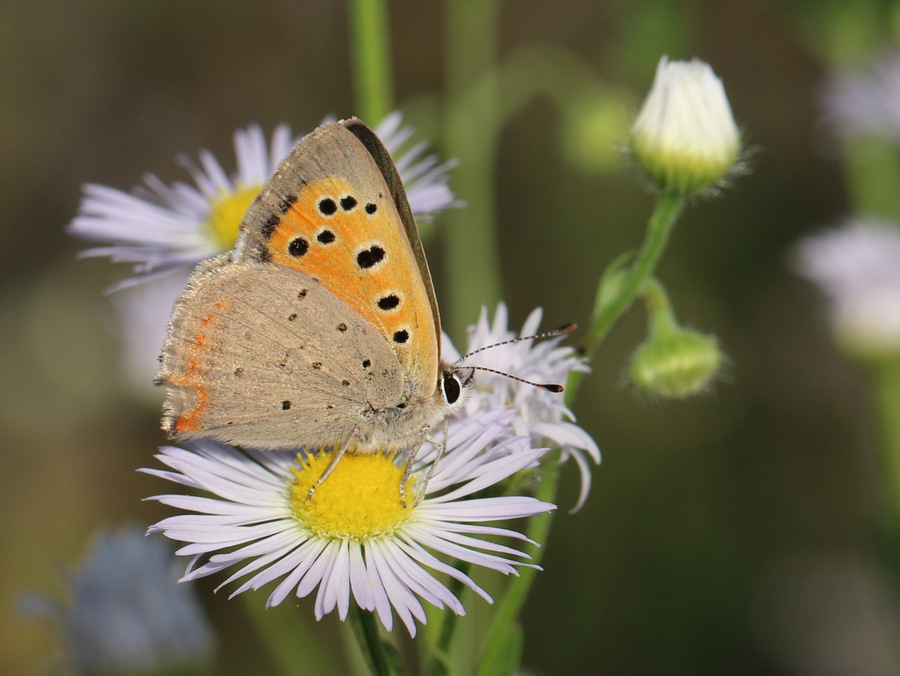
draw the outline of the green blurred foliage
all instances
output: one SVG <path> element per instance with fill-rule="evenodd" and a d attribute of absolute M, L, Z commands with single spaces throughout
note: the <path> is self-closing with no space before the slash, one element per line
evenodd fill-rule
<path fill-rule="evenodd" d="M 622 385 L 628 356 L 645 334 L 643 312 L 632 310 L 601 349 L 574 410 L 605 452 L 585 509 L 556 518 L 540 576 L 524 615 L 525 666 L 537 674 L 654 673 L 681 674 L 883 674 L 896 666 L 897 614 L 878 540 L 885 509 L 864 379 L 829 346 L 819 298 L 787 270 L 786 251 L 800 235 L 836 221 L 847 211 L 840 153 L 818 124 L 821 79 L 852 50 L 868 53 L 890 36 L 896 11 L 891 3 L 772 2 L 743 0 L 549 2 L 518 0 L 500 7 L 498 58 L 538 44 L 578 59 L 594 84 L 534 94 L 509 114 L 500 132 L 494 176 L 502 282 L 514 325 L 541 304 L 548 326 L 587 321 L 599 274 L 617 255 L 638 245 L 653 202 L 625 157 L 616 162 L 617 139 L 650 85 L 658 56 L 705 59 L 723 79 L 739 123 L 755 149 L 750 172 L 720 199 L 695 204 L 683 218 L 658 272 L 684 324 L 717 334 L 732 363 L 712 394 L 685 401 L 648 402 Z M 0 196 L 4 201 L 0 344 L 0 422 L 5 439 L 0 494 L 4 528 L 0 597 L 5 608 L 0 673 L 32 673 L 51 661 L 52 640 L 38 623 L 23 621 L 11 608 L 26 588 L 48 589 L 57 566 L 77 559 L 94 528 L 129 517 L 149 524 L 168 512 L 140 499 L 170 488 L 137 472 L 164 439 L 157 426 L 158 406 L 136 399 L 121 385 L 105 287 L 129 273 L 102 260 L 74 261 L 83 245 L 62 233 L 78 204 L 80 184 L 91 181 L 128 189 L 150 170 L 167 182 L 187 178 L 172 158 L 207 147 L 228 167 L 233 166 L 232 130 L 254 120 L 269 132 L 280 121 L 308 131 L 326 114 L 351 115 L 353 110 L 346 10 L 341 2 L 61 2 L 0 5 Z M 445 81 L 442 4 L 431 0 L 391 6 L 395 97 L 421 131 L 436 139 L 441 127 L 439 100 Z M 241 604 L 211 596 L 213 581 L 200 585 L 221 636 L 220 674 L 263 673 L 272 666 L 248 631 Z M 441 299 L 449 261 L 442 259 L 440 219 L 426 243 Z M 563 475 L 562 512 L 576 500 L 578 473 L 568 466 Z M 333 637 L 334 617 L 310 629 Z M 295 611 L 311 618 L 312 602 L 305 599 Z M 475 620 L 480 599 L 467 599 Z"/>

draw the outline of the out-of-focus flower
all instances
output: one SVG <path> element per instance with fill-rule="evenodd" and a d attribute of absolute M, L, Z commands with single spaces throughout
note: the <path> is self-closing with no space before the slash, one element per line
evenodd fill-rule
<path fill-rule="evenodd" d="M 737 162 L 741 149 L 741 136 L 733 117 L 730 105 L 721 81 L 707 63 L 696 59 L 689 62 L 672 61 L 663 56 L 659 63 L 653 85 L 632 127 L 630 145 L 639 165 L 662 190 L 682 194 L 687 194 L 710 188 L 721 182 Z"/>
<path fill-rule="evenodd" d="M 34 594 L 24 600 L 25 611 L 53 619 L 62 638 L 65 667 L 76 674 L 88 676 L 145 676 L 171 674 L 201 674 L 209 671 L 214 650 L 215 638 L 191 587 L 178 584 L 179 574 L 168 545 L 161 539 L 147 538 L 139 528 L 127 527 L 117 531 L 102 533 L 91 547 L 80 569 L 66 576 L 67 603 L 58 603 L 47 597 Z"/>
<path fill-rule="evenodd" d="M 900 52 L 891 49 L 862 68 L 846 70 L 835 74 L 826 83 L 823 95 L 825 118 L 839 135 L 848 137 L 855 136 L 870 136 L 886 138 L 900 143 Z"/>
<path fill-rule="evenodd" d="M 900 356 L 900 225 L 858 218 L 841 227 L 805 238 L 798 244 L 795 255 L 795 267 L 798 273 L 816 283 L 829 300 L 829 313 L 833 331 L 838 344 L 852 356 L 866 360 Z"/>

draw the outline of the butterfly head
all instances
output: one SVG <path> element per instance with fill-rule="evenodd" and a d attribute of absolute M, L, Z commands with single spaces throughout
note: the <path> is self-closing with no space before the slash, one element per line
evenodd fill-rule
<path fill-rule="evenodd" d="M 466 393 L 473 380 L 475 369 L 442 363 L 439 384 L 439 390 L 445 406 L 451 410 L 456 408 L 464 403 Z"/>

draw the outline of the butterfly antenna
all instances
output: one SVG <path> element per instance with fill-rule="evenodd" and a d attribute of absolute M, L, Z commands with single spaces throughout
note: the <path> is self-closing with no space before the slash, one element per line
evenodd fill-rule
<path fill-rule="evenodd" d="M 475 370 L 489 372 L 548 391 L 556 393 L 564 392 L 563 386 L 558 384 L 551 384 L 539 383 L 532 381 L 501 371 L 481 366 L 463 366 L 459 367 L 455 367 L 455 370 Z"/>
<path fill-rule="evenodd" d="M 489 372 L 551 392 L 558 393 L 565 391 L 562 385 L 549 383 L 538 383 L 498 370 L 481 366 L 472 366 L 460 365 L 463 361 L 470 357 L 486 350 L 527 340 L 550 338 L 570 333 L 577 328 L 576 324 L 569 323 L 552 330 L 527 336 L 517 337 L 481 347 L 464 355 L 451 365 L 451 369 L 456 370 L 468 369 Z"/>
<path fill-rule="evenodd" d="M 549 338 L 567 334 L 575 330 L 578 326 L 573 323 L 569 323 L 552 330 L 527 336 L 518 337 L 502 341 L 481 347 L 466 354 L 451 365 L 455 367 L 460 364 L 464 360 L 481 352 L 501 346 L 515 343 L 527 340 Z"/>

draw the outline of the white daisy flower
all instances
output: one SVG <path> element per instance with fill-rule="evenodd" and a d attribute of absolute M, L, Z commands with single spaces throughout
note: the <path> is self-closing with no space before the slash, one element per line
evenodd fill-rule
<path fill-rule="evenodd" d="M 823 102 L 826 118 L 841 136 L 872 136 L 888 138 L 896 142 L 900 141 L 900 52 L 893 50 L 882 55 L 863 68 L 843 71 L 832 76 L 826 83 L 823 95 Z"/>
<path fill-rule="evenodd" d="M 152 173 L 145 176 L 143 185 L 132 194 L 102 185 L 86 184 L 78 214 L 68 227 L 70 234 L 109 244 L 82 252 L 85 257 L 107 256 L 114 262 L 131 263 L 137 275 L 115 285 L 110 292 L 141 284 L 144 289 L 119 299 L 116 305 L 123 345 L 123 355 L 130 380 L 149 388 L 175 300 L 184 287 L 188 275 L 197 263 L 233 248 L 244 212 L 278 165 L 299 140 L 285 123 L 276 128 L 268 145 L 259 125 L 251 125 L 234 133 L 237 170 L 230 176 L 210 151 L 200 151 L 197 162 L 182 156 L 180 161 L 192 175 L 194 185 L 181 182 L 166 185 Z M 402 126 L 402 114 L 394 111 L 375 128 L 386 147 L 396 158 L 396 165 L 405 186 L 411 209 L 417 217 L 429 216 L 445 208 L 459 205 L 448 186 L 448 172 L 454 161 L 440 162 L 436 155 L 425 155 L 426 141 L 400 152 L 414 131 L 411 126 Z"/>
<path fill-rule="evenodd" d="M 836 341 L 852 355 L 867 358 L 900 355 L 900 225 L 872 220 L 859 219 L 847 223 L 842 227 L 811 236 L 799 242 L 795 256 L 795 267 L 798 273 L 816 283 L 830 301 L 829 314 Z"/>
<path fill-rule="evenodd" d="M 520 446 L 548 444 L 562 449 L 561 462 L 573 457 L 581 474 L 581 489 L 575 511 L 581 508 L 590 490 L 591 478 L 589 459 L 598 464 L 600 460 L 599 448 L 589 434 L 574 423 L 575 417 L 565 405 L 562 395 L 524 384 L 494 373 L 477 371 L 463 415 L 474 415 L 477 411 L 509 409 L 515 414 L 507 434 L 521 436 L 528 441 L 518 441 L 514 446 L 517 453 Z M 571 371 L 589 371 L 588 365 L 576 355 L 572 347 L 560 346 L 561 336 L 549 340 L 508 343 L 479 353 L 463 361 L 464 365 L 483 366 L 538 383 L 565 384 Z M 508 329 L 508 311 L 505 303 L 500 303 L 491 324 L 486 309 L 482 310 L 478 323 L 469 329 L 467 352 L 522 336 L 537 334 L 543 312 L 539 307 L 531 313 L 518 334 Z M 458 360 L 460 355 L 444 336 L 444 359 L 450 362 Z"/>
<path fill-rule="evenodd" d="M 33 594 L 23 602 L 25 612 L 55 620 L 64 643 L 65 667 L 75 674 L 108 675 L 166 673 L 201 673 L 209 667 L 215 649 L 215 636 L 191 588 L 176 584 L 180 573 L 173 563 L 169 546 L 161 539 L 146 537 L 138 527 L 126 527 L 119 530 L 102 533 L 92 546 L 80 570 L 67 575 L 67 603 L 58 603 L 42 595 Z"/>
<path fill-rule="evenodd" d="M 342 621 L 347 617 L 352 599 L 361 609 L 376 612 L 385 628 L 392 629 L 394 611 L 412 636 L 416 634 L 416 621 L 427 621 L 421 601 L 464 615 L 462 603 L 431 571 L 454 578 L 490 602 L 492 598 L 469 577 L 436 555 L 514 575 L 524 552 L 483 538 L 498 536 L 531 542 L 518 532 L 483 523 L 531 516 L 553 510 L 554 506 L 531 497 L 511 496 L 480 498 L 470 497 L 525 468 L 534 466 L 546 449 L 529 448 L 514 454 L 492 448 L 509 424 L 510 412 L 493 411 L 451 425 L 447 452 L 419 499 L 404 507 L 398 491 L 403 469 L 395 456 L 382 454 L 345 455 L 309 500 L 309 491 L 330 461 L 330 452 L 317 456 L 302 453 L 242 451 L 210 442 L 196 442 L 188 449 L 165 446 L 157 457 L 172 470 L 142 470 L 212 495 L 205 497 L 171 494 L 153 498 L 187 513 L 162 520 L 150 529 L 187 544 L 176 553 L 193 557 L 183 580 L 195 580 L 240 565 L 222 585 L 244 579 L 231 596 L 278 581 L 268 598 L 267 607 L 278 605 L 291 594 L 303 598 L 316 590 L 315 613 L 317 620 L 336 609 Z M 406 494 L 418 494 L 428 464 L 417 459 Z"/>

